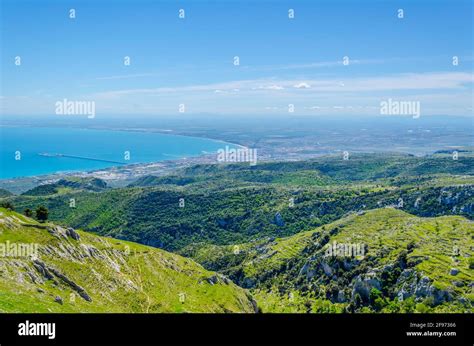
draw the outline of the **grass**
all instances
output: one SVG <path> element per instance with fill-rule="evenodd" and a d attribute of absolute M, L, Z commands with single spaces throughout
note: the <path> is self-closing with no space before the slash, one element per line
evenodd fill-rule
<path fill-rule="evenodd" d="M 53 224 L 40 224 L 33 220 L 5 209 L 0 209 L 0 243 L 39 243 L 39 259 L 49 267 L 55 268 L 79 286 L 83 287 L 93 302 L 88 302 L 80 297 L 72 288 L 56 276 L 54 281 L 43 278 L 33 266 L 31 258 L 21 257 L 0 257 L 0 312 L 179 312 L 253 312 L 253 306 L 246 292 L 232 283 L 221 279 L 215 284 L 209 280 L 217 274 L 206 270 L 192 260 L 157 249 L 129 242 L 102 237 L 79 231 L 80 241 L 69 238 L 57 239 L 42 226 L 54 227 Z M 184 303 L 180 302 L 179 293 L 184 293 L 186 297 Z M 54 301 L 57 296 L 62 298 L 63 304 Z M 71 293 L 74 299 L 70 301 Z M 32 275 L 36 282 L 31 279 Z"/>

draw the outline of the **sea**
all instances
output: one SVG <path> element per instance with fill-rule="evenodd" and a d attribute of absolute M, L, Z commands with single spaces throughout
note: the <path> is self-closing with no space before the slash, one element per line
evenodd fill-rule
<path fill-rule="evenodd" d="M 146 163 L 187 158 L 216 152 L 227 145 L 235 147 L 230 144 L 210 139 L 149 132 L 68 128 L 49 127 L 3 126 L 0 130 L 0 179 L 35 176 L 56 173 L 97 170 L 115 166 L 120 166 L 128 164 Z"/>

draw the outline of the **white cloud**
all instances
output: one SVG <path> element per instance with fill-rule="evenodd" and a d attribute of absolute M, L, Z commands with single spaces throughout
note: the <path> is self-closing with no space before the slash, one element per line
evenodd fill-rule
<path fill-rule="evenodd" d="M 279 85 L 271 84 L 273 85 L 269 85 L 259 86 L 258 89 L 269 90 L 283 90 L 284 88 L 283 86 Z"/>
<path fill-rule="evenodd" d="M 144 95 L 148 94 L 153 95 L 180 93 L 186 94 L 204 92 L 214 92 L 217 90 L 230 92 L 239 90 L 240 92 L 248 95 L 253 92 L 259 92 L 281 90 L 287 89 L 288 93 L 298 85 L 303 84 L 311 85 L 310 89 L 312 93 L 331 92 L 329 93 L 346 92 L 404 91 L 425 90 L 430 90 L 461 89 L 465 88 L 467 84 L 474 82 L 473 74 L 465 72 L 442 72 L 440 73 L 417 73 L 403 74 L 380 77 L 369 77 L 347 78 L 342 85 L 339 79 L 335 79 L 307 80 L 303 82 L 292 80 L 264 80 L 266 79 L 233 81 L 218 83 L 186 86 L 166 87 L 133 89 L 106 91 L 94 94 L 94 97 L 101 98 L 105 98 L 122 97 L 128 95 Z M 343 84 L 344 88 L 340 88 Z"/>
<path fill-rule="evenodd" d="M 247 70 L 252 71 L 262 71 L 283 70 L 306 69 L 313 69 L 331 67 L 340 66 L 344 65 L 343 64 L 342 56 L 340 60 L 332 61 L 324 61 L 304 63 L 295 64 L 277 65 L 254 66 L 250 67 L 246 67 Z M 398 58 L 391 59 L 351 59 L 350 64 L 358 65 L 361 64 L 379 64 L 388 62 L 394 60 L 401 60 Z"/>
<path fill-rule="evenodd" d="M 151 73 L 140 73 L 142 74 L 137 74 L 119 75 L 109 76 L 97 77 L 96 80 L 106 80 L 125 79 L 133 78 L 148 77 L 152 77 L 157 76 L 157 74 Z"/>
<path fill-rule="evenodd" d="M 345 111 L 363 114 L 377 113 L 381 100 L 390 98 L 420 101 L 425 114 L 456 115 L 472 115 L 472 89 L 474 78 L 472 73 L 464 72 L 432 72 L 344 78 L 344 88 L 340 84 L 340 77 L 329 78 L 289 79 L 265 78 L 190 85 L 157 85 L 156 87 L 109 90 L 87 94 L 75 94 L 75 98 L 96 101 L 98 111 L 121 114 L 134 114 L 138 111 L 133 105 L 140 105 L 140 112 L 158 114 L 171 114 L 176 111 L 179 104 L 185 102 L 188 110 L 196 113 L 247 114 L 260 114 L 265 112 L 286 112 L 288 103 L 295 104 L 297 111 L 309 114 L 331 113 L 338 114 Z M 52 99 L 32 93 L 27 99 L 22 99 L 17 95 L 3 95 L 0 100 L 1 113 L 21 114 L 50 113 L 54 110 Z M 295 86 L 305 83 L 311 87 L 299 89 Z M 61 99 L 65 96 L 55 93 L 54 98 Z M 336 109 L 333 105 L 344 106 L 344 110 Z M 276 107 L 265 109 L 266 106 Z"/>
<path fill-rule="evenodd" d="M 303 82 L 297 84 L 296 85 L 295 83 L 294 88 L 301 89 L 308 89 L 312 87 L 307 83 Z"/>

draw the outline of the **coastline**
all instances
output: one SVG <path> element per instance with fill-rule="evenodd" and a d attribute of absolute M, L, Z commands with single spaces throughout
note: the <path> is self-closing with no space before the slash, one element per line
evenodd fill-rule
<path fill-rule="evenodd" d="M 382 147 L 379 140 L 369 140 L 358 132 L 353 132 L 360 137 L 358 143 L 346 143 L 344 133 L 335 138 L 333 134 L 326 138 L 316 134 L 312 134 L 311 129 L 291 131 L 287 133 L 275 131 L 267 133 L 265 128 L 259 128 L 249 133 L 246 128 L 194 127 L 178 127 L 174 129 L 153 127 L 149 128 L 141 127 L 132 128 L 121 126 L 96 126 L 90 127 L 67 125 L 46 125 L 23 124 L 0 124 L 0 131 L 3 127 L 56 128 L 77 129 L 88 130 L 155 133 L 199 139 L 208 139 L 223 146 L 227 145 L 242 148 L 257 148 L 259 162 L 278 161 L 302 161 L 327 156 L 340 156 L 345 149 L 353 155 L 365 153 L 380 154 L 396 153 L 401 155 L 428 156 L 441 150 L 452 152 L 453 147 L 460 152 L 473 148 L 462 144 L 460 133 L 464 135 L 465 127 L 462 131 L 455 128 L 441 144 L 431 144 L 430 138 L 423 139 L 416 146 L 412 146 L 407 142 L 388 140 Z M 152 175 L 161 176 L 186 167 L 201 164 L 218 164 L 216 154 L 202 150 L 194 156 L 178 158 L 170 156 L 158 161 L 153 161 L 101 168 L 54 172 L 45 174 L 0 179 L 0 187 L 15 193 L 21 193 L 38 185 L 56 181 L 62 177 L 96 177 L 104 180 L 112 187 L 125 186 L 134 180 L 146 175 Z M 389 137 L 394 134 L 382 128 L 379 133 Z M 398 135 L 403 136 L 404 132 L 399 130 Z M 275 139 L 276 134 L 281 137 Z"/>
<path fill-rule="evenodd" d="M 115 187 L 124 186 L 137 179 L 143 176 L 150 175 L 160 176 L 182 168 L 198 164 L 217 164 L 216 158 L 217 152 L 213 153 L 209 152 L 193 156 L 189 156 L 178 158 L 122 165 L 117 165 L 91 170 L 77 170 L 59 171 L 45 174 L 4 178 L 0 178 L 0 187 L 16 194 L 21 193 L 41 184 L 51 183 L 65 177 L 94 177 L 106 181 L 108 185 Z M 199 139 L 207 139 L 217 143 L 243 148 L 243 145 L 205 136 L 190 136 L 183 134 L 170 133 L 174 130 L 156 130 L 146 131 L 146 129 L 106 128 L 86 128 L 71 126 L 44 126 L 22 125 L 8 125 L 5 127 L 56 128 L 69 128 L 95 131 L 101 131 L 142 132 L 176 136 Z M 0 124 L 0 128 L 6 126 Z"/>
<path fill-rule="evenodd" d="M 59 128 L 78 129 L 85 130 L 108 131 L 133 132 L 154 133 L 184 137 L 188 138 L 201 139 L 206 139 L 225 144 L 229 145 L 233 145 L 242 148 L 247 148 L 242 144 L 231 142 L 225 140 L 207 136 L 190 135 L 181 133 L 177 133 L 176 130 L 168 129 L 153 129 L 149 130 L 141 128 L 126 128 L 120 127 L 116 128 L 112 127 L 90 127 L 68 126 L 42 125 L 20 124 L 10 125 L 0 124 L 0 129 L 3 127 L 10 127 L 8 128 L 17 127 L 42 128 Z"/>

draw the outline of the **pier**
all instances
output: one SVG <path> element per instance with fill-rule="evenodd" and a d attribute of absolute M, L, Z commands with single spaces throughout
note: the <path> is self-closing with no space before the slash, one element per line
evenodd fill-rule
<path fill-rule="evenodd" d="M 70 155 L 57 153 L 39 153 L 40 156 L 53 157 L 62 157 L 78 159 L 93 161 L 96 161 L 110 163 L 125 165 L 127 163 L 116 161 L 103 159 L 97 158 L 87 157 L 74 155 Z"/>

